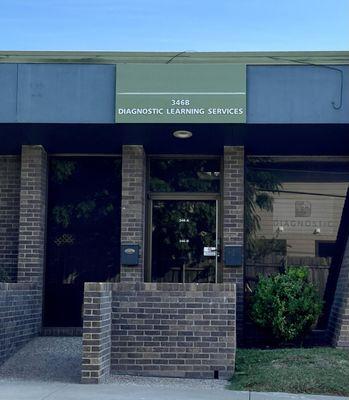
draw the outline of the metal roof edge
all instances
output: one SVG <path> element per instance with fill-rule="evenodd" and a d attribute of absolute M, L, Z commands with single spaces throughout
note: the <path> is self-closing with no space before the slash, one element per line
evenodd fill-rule
<path fill-rule="evenodd" d="M 349 64 L 349 51 L 313 51 L 247 52 L 121 52 L 87 51 L 0 51 L 0 63 L 73 63 L 96 64 L 140 63 L 173 63 L 178 64 L 195 63 L 225 63 L 255 65 L 269 65 L 330 64 L 334 65 Z"/>

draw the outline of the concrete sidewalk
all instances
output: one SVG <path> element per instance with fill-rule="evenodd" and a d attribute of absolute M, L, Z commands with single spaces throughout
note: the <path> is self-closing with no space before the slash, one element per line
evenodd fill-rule
<path fill-rule="evenodd" d="M 139 377 L 115 375 L 109 378 L 109 383 L 102 385 L 79 385 L 80 377 L 81 353 L 82 343 L 81 338 L 67 337 L 40 337 L 33 340 L 16 353 L 0 367 L 0 400 L 270 400 L 294 400 L 309 399 L 318 400 L 345 399 L 344 397 L 292 395 L 287 394 L 235 392 L 226 389 L 227 381 L 217 380 L 187 379 Z"/>
<path fill-rule="evenodd" d="M 19 380 L 0 379 L 0 400 L 213 400 L 291 400 L 312 399 L 316 400 L 349 399 L 348 397 L 338 397 L 314 395 L 297 395 L 281 393 L 253 393 L 231 391 L 224 388 L 223 381 L 221 386 L 213 387 L 205 387 L 205 384 L 189 380 L 183 381 L 176 379 L 165 379 L 166 383 L 161 383 L 161 379 L 157 379 L 149 378 L 149 384 L 143 384 L 147 381 L 142 377 L 138 382 L 137 378 L 122 377 L 114 378 L 111 383 L 100 385 L 85 385 L 68 383 L 66 384 L 58 382 L 43 382 Z"/>

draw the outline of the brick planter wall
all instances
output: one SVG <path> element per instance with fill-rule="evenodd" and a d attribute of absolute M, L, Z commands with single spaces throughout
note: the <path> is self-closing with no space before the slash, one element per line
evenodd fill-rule
<path fill-rule="evenodd" d="M 41 290 L 34 284 L 0 283 L 0 363 L 4 361 L 18 349 L 25 344 L 32 338 L 40 333 L 41 325 Z"/>
<path fill-rule="evenodd" d="M 108 283 L 106 284 L 85 284 L 84 338 L 82 382 L 87 383 L 97 383 L 105 381 L 109 373 L 108 368 L 110 358 L 111 372 L 141 375 L 198 378 L 229 378 L 234 370 L 236 341 L 235 316 L 236 297 L 234 284 L 198 284 L 146 283 Z M 110 300 L 112 305 L 111 316 L 111 332 L 110 327 Z M 108 343 L 111 338 L 111 348 L 108 353 Z"/>

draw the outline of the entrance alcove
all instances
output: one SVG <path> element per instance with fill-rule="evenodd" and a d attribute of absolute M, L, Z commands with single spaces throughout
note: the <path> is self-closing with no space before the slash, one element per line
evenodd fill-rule
<path fill-rule="evenodd" d="M 48 199 L 48 222 L 46 250 L 46 263 L 44 305 L 44 328 L 61 327 L 82 327 L 82 314 L 84 283 L 89 282 L 118 281 L 120 272 L 120 216 L 121 194 L 121 158 L 113 156 L 51 156 L 49 162 Z"/>

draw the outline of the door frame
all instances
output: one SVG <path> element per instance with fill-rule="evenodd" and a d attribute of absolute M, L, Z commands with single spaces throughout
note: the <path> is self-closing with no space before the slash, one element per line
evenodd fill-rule
<path fill-rule="evenodd" d="M 152 282 L 152 239 L 153 211 L 153 200 L 176 201 L 203 201 L 208 200 L 216 202 L 216 254 L 215 283 L 218 283 L 219 278 L 218 267 L 219 269 L 218 261 L 218 257 L 221 253 L 222 235 L 222 226 L 221 222 L 222 218 L 221 207 L 222 209 L 221 200 L 221 193 L 191 192 L 150 192 L 147 197 L 147 210 L 146 239 L 147 250 L 146 254 L 145 277 L 145 282 Z"/>

